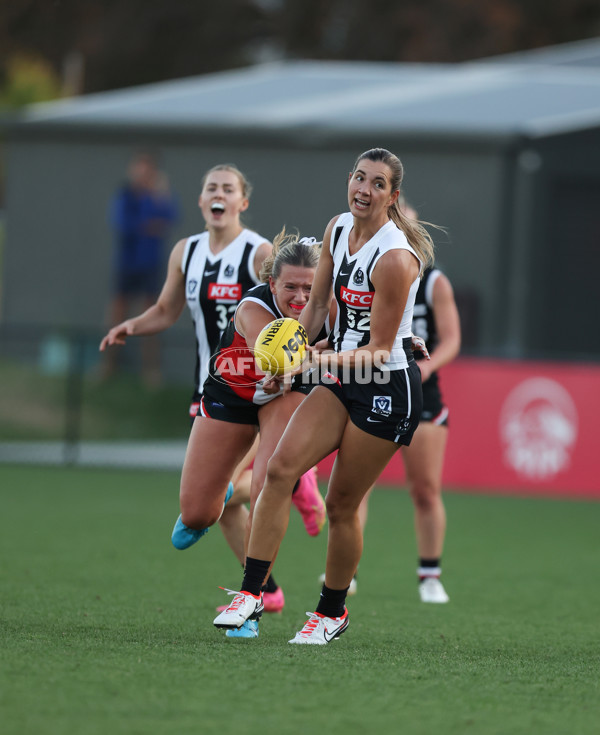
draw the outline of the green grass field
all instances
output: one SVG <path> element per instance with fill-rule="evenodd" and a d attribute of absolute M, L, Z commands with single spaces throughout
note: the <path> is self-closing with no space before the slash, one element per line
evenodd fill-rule
<path fill-rule="evenodd" d="M 417 599 L 411 503 L 406 493 L 380 489 L 373 494 L 357 595 L 349 600 L 351 624 L 345 636 L 325 647 L 292 647 L 287 642 L 317 603 L 319 574 L 323 572 L 326 538 L 309 539 L 295 510 L 276 568 L 276 577 L 285 590 L 287 603 L 283 615 L 263 616 L 259 640 L 230 640 L 212 626 L 215 607 L 227 598 L 218 586 L 238 588 L 242 575 L 217 528 L 188 552 L 176 552 L 168 539 L 178 511 L 178 475 L 172 473 L 0 466 L 1 620 L 0 730 L 5 735 L 95 735 L 196 733 L 299 733 L 506 734 L 597 734 L 600 730 L 600 584 L 599 503 L 446 494 L 449 525 L 443 577 L 452 601 L 446 606 L 423 605 Z"/>

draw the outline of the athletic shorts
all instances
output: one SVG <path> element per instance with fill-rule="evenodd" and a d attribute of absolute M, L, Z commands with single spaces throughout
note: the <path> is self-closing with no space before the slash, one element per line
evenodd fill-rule
<path fill-rule="evenodd" d="M 205 385 L 205 390 L 199 401 L 199 407 L 196 415 L 208 417 L 218 420 L 240 424 L 247 424 L 259 426 L 258 412 L 261 407 L 267 404 L 256 404 L 245 401 L 242 405 L 229 405 L 225 404 L 219 400 L 221 395 L 211 395 L 210 386 Z M 306 395 L 311 391 L 314 385 L 305 385 L 298 380 L 294 379 L 291 390 Z M 192 411 L 195 404 L 193 401 L 190 407 L 190 415 L 193 422 Z"/>
<path fill-rule="evenodd" d="M 392 441 L 399 445 L 409 445 L 420 420 L 422 408 L 422 392 L 420 370 L 410 353 L 408 368 L 388 371 L 374 370 L 373 379 L 366 384 L 356 373 L 351 373 L 342 380 L 330 374 L 325 374 L 322 378 L 320 384 L 330 390 L 344 405 L 352 422 L 359 428 L 369 434 Z M 384 383 L 386 377 L 390 378 Z"/>
<path fill-rule="evenodd" d="M 423 408 L 421 416 L 421 422 L 427 422 L 442 426 L 448 426 L 448 417 L 449 413 L 448 408 L 444 405 L 440 390 L 438 381 L 429 379 L 422 385 L 423 395 Z"/>

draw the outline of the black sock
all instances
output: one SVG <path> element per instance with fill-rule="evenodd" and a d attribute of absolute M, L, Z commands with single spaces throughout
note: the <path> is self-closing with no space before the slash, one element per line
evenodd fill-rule
<path fill-rule="evenodd" d="M 417 573 L 421 580 L 427 577 L 439 577 L 441 573 L 441 558 L 425 559 L 427 558 L 420 558 Z"/>
<path fill-rule="evenodd" d="M 252 594 L 258 597 L 268 572 L 271 562 L 247 557 L 243 581 L 241 590 Z"/>
<path fill-rule="evenodd" d="M 327 587 L 323 584 L 319 602 L 316 611 L 317 612 L 327 617 L 340 617 L 344 614 L 346 597 L 348 591 L 348 587 L 341 590 L 333 590 Z"/>
<path fill-rule="evenodd" d="M 278 588 L 278 586 L 274 579 L 273 575 L 271 573 L 262 588 L 263 592 L 271 593 L 275 592 Z"/>

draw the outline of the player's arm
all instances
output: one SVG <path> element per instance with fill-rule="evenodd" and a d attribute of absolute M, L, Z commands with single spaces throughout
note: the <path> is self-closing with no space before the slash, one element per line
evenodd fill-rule
<path fill-rule="evenodd" d="M 105 335 L 100 344 L 100 351 L 104 351 L 109 345 L 124 345 L 128 336 L 138 336 L 155 334 L 165 330 L 177 321 L 185 306 L 185 278 L 181 268 L 181 264 L 186 241 L 184 238 L 175 245 L 170 255 L 166 279 L 160 294 L 155 304 L 141 314 L 125 321 L 115 326 Z"/>
<path fill-rule="evenodd" d="M 333 259 L 330 250 L 330 241 L 333 228 L 339 215 L 331 220 L 326 229 L 323 239 L 321 251 L 314 278 L 309 300 L 302 313 L 299 320 L 307 331 L 309 343 L 315 339 L 321 330 L 328 316 L 332 299 Z"/>
<path fill-rule="evenodd" d="M 381 362 L 386 362 L 396 338 L 398 329 L 406 306 L 411 286 L 418 276 L 420 266 L 418 260 L 410 251 L 401 249 L 387 252 L 380 258 L 372 272 L 371 278 L 375 291 L 371 310 L 370 333 L 370 341 L 364 348 L 372 355 L 377 354 Z"/>
<path fill-rule="evenodd" d="M 249 349 L 253 349 L 258 336 L 264 327 L 274 319 L 272 313 L 255 302 L 248 300 L 244 300 L 238 307 L 235 314 L 235 327 L 237 332 L 244 338 Z"/>
<path fill-rule="evenodd" d="M 461 343 L 461 337 L 460 320 L 452 286 L 449 280 L 444 274 L 440 274 L 433 285 L 432 298 L 432 309 L 438 336 L 438 342 L 435 348 L 430 354 L 430 359 L 427 363 L 419 362 L 424 382 L 435 371 L 452 361 L 459 354 Z"/>
<path fill-rule="evenodd" d="M 337 353 L 333 358 L 327 357 L 333 364 L 354 366 L 359 360 L 367 364 L 374 362 L 381 365 L 388 361 L 406 305 L 411 285 L 419 274 L 419 261 L 407 250 L 393 250 L 384 254 L 377 263 L 370 277 L 375 290 L 370 317 L 370 341 L 363 347 Z"/>

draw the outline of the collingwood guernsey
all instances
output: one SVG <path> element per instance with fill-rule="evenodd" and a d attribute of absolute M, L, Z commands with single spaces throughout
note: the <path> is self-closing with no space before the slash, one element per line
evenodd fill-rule
<path fill-rule="evenodd" d="M 207 376 L 210 357 L 215 353 L 221 334 L 226 328 L 242 296 L 259 282 L 255 273 L 254 262 L 256 251 L 265 238 L 252 231 L 245 229 L 217 255 L 212 253 L 209 246 L 209 233 L 205 232 L 188 238 L 184 250 L 181 267 L 185 277 L 185 291 L 195 330 L 197 350 L 197 359 L 195 371 L 195 389 L 200 392 Z"/>
<path fill-rule="evenodd" d="M 370 330 L 371 308 L 375 292 L 371 279 L 372 272 L 381 257 L 390 250 L 399 249 L 408 250 L 420 261 L 416 253 L 409 244 L 403 232 L 390 220 L 366 243 L 352 256 L 349 252 L 348 238 L 353 225 L 353 216 L 350 212 L 340 215 L 334 227 L 331 238 L 330 249 L 334 263 L 333 280 L 334 294 L 338 305 L 336 321 L 333 332 L 334 349 L 338 352 L 352 350 L 365 345 L 370 341 Z M 407 358 L 402 343 L 403 338 L 410 337 L 414 303 L 420 280 L 418 276 L 411 285 L 405 308 L 386 368 L 392 370 L 408 367 Z"/>

